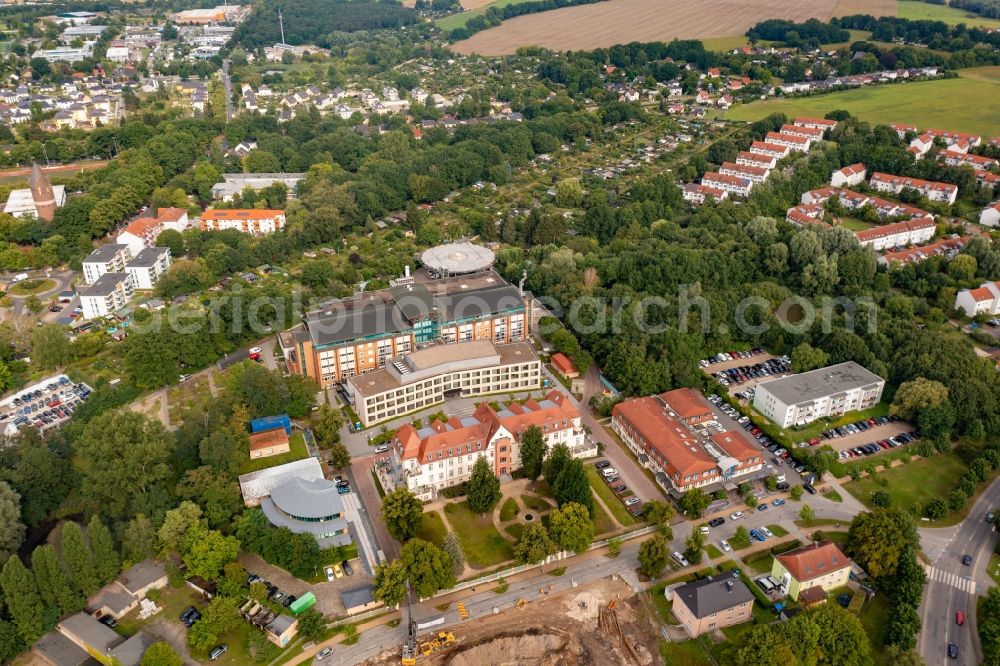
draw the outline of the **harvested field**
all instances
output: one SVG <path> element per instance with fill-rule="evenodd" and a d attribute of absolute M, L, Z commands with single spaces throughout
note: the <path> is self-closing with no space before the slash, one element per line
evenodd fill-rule
<path fill-rule="evenodd" d="M 838 17 L 862 14 L 868 14 L 874 16 L 896 16 L 898 11 L 898 4 L 897 0 L 840 0 L 833 12 L 832 16 Z"/>
<path fill-rule="evenodd" d="M 455 51 L 465 54 L 501 55 L 513 53 L 521 46 L 541 46 L 556 50 L 590 49 L 638 41 L 669 41 L 673 39 L 732 36 L 742 34 L 751 26 L 764 19 L 775 18 L 803 21 L 809 18 L 829 19 L 841 4 L 857 4 L 860 0 L 758 0 L 744 2 L 733 0 L 608 0 L 595 4 L 571 7 L 513 18 L 494 28 L 480 32 L 454 45 Z M 895 1 L 875 0 L 876 7 L 895 15 Z"/>
<path fill-rule="evenodd" d="M 456 636 L 455 644 L 427 657 L 420 657 L 418 662 L 424 666 L 505 666 L 517 664 L 530 664 L 538 666 L 590 666 L 596 664 L 617 664 L 632 666 L 651 666 L 658 662 L 658 629 L 650 621 L 654 614 L 643 600 L 624 582 L 604 579 L 527 605 L 523 608 L 506 610 L 496 615 L 485 615 L 450 628 Z M 364 663 L 370 666 L 396 666 L 399 662 L 399 648 L 395 647 Z M 606 609 L 612 601 L 616 601 L 613 616 Z M 419 640 L 428 640 L 429 636 L 420 636 Z"/>

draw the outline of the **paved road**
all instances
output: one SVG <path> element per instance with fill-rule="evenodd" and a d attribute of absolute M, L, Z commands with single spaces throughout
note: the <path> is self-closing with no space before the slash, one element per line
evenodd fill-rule
<path fill-rule="evenodd" d="M 61 291 L 68 290 L 76 273 L 70 270 L 64 271 L 55 271 L 39 269 L 26 271 L 30 279 L 51 279 L 57 284 L 54 288 L 35 294 L 44 305 L 51 300 Z M 58 313 L 51 313 L 46 309 L 37 315 L 33 315 L 24 305 L 29 296 L 18 296 L 10 293 L 13 300 L 12 313 L 17 316 L 30 316 L 53 321 L 61 316 L 67 316 L 71 309 Z M 6 272 L 0 278 L 7 283 L 12 283 L 13 277 L 23 271 Z"/>
<path fill-rule="evenodd" d="M 940 664 L 977 664 L 982 662 L 982 652 L 978 637 L 976 621 L 976 601 L 978 595 L 984 595 L 993 584 L 987 570 L 998 536 L 985 521 L 986 514 L 994 507 L 1000 507 L 1000 481 L 995 481 L 982 495 L 972 508 L 967 519 L 957 526 L 951 528 L 919 530 L 923 550 L 930 561 L 928 580 L 920 610 L 923 625 L 918 644 L 919 650 L 928 666 Z M 947 643 L 956 643 L 959 647 L 959 660 L 947 659 Z M 958 626 L 955 621 L 956 611 L 966 612 L 965 626 Z M 962 565 L 961 560 L 967 553 L 974 559 L 971 566 Z"/>
<path fill-rule="evenodd" d="M 231 62 L 228 58 L 223 60 L 222 67 L 222 81 L 224 85 L 224 89 L 226 101 L 226 123 L 231 122 L 233 116 L 232 93 L 231 78 L 229 74 L 230 64 Z"/>
<path fill-rule="evenodd" d="M 664 499 L 665 495 L 657 484 L 650 479 L 628 451 L 611 436 L 591 413 L 588 406 L 591 396 L 602 394 L 603 388 L 600 382 L 600 374 L 595 364 L 592 364 L 585 376 L 585 384 L 583 398 L 580 403 L 582 423 L 590 429 L 591 435 L 594 439 L 604 444 L 604 457 L 610 461 L 619 474 L 623 482 L 644 502 Z"/>

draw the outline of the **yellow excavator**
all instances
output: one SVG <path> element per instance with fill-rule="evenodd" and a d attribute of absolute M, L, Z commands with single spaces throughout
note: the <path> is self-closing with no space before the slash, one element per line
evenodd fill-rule
<path fill-rule="evenodd" d="M 425 656 L 430 656 L 433 652 L 454 642 L 455 638 L 453 633 L 443 631 L 438 633 L 438 638 L 420 644 L 420 652 Z"/>

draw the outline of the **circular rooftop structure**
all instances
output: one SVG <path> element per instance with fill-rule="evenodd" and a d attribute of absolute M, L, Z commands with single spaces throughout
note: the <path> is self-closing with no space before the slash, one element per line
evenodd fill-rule
<path fill-rule="evenodd" d="M 488 269 L 492 266 L 495 259 L 494 252 L 484 247 L 465 241 L 461 241 L 431 248 L 423 252 L 420 257 L 421 261 L 431 273 L 443 276 L 468 274 Z"/>

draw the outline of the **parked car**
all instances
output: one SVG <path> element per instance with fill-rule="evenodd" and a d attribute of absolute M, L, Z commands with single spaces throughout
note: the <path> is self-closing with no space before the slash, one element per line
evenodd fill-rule
<path fill-rule="evenodd" d="M 610 462 L 606 460 L 600 460 L 595 463 L 595 467 L 598 469 L 603 469 L 611 466 Z"/>
<path fill-rule="evenodd" d="M 219 659 L 224 654 L 228 651 L 228 646 L 225 644 L 221 644 L 212 649 L 209 655 L 210 661 L 214 661 Z"/>
<path fill-rule="evenodd" d="M 712 527 L 717 527 L 725 523 L 725 519 L 722 517 L 718 517 L 708 521 L 708 525 Z"/>
<path fill-rule="evenodd" d="M 333 565 L 334 576 L 338 579 L 344 577 L 344 572 L 342 568 L 338 563 Z"/>
<path fill-rule="evenodd" d="M 720 546 L 724 552 L 730 552 L 732 551 L 732 547 L 730 545 L 727 540 L 720 540 L 719 542 Z"/>
<path fill-rule="evenodd" d="M 105 615 L 99 618 L 99 622 L 112 629 L 116 627 L 118 623 L 114 617 L 110 615 Z"/>
<path fill-rule="evenodd" d="M 811 494 L 816 494 L 817 492 L 815 488 L 811 484 L 807 483 L 803 485 L 803 489 L 807 492 Z"/>
<path fill-rule="evenodd" d="M 328 581 L 329 582 L 333 582 L 331 581 L 335 580 L 335 576 L 334 571 L 332 567 L 326 567 L 325 569 L 326 577 Z"/>
<path fill-rule="evenodd" d="M 948 657 L 952 659 L 957 659 L 959 654 L 959 649 L 957 644 L 953 643 L 948 643 L 947 650 Z"/>
<path fill-rule="evenodd" d="M 774 507 L 780 506 L 785 504 L 785 500 L 780 498 L 779 498 L 772 500 L 772 506 L 776 506 Z"/>
<path fill-rule="evenodd" d="M 624 500 L 625 507 L 626 506 L 632 506 L 640 502 L 639 498 L 634 496 L 633 496 Z"/>
<path fill-rule="evenodd" d="M 741 511 L 737 511 L 732 514 L 731 513 L 730 520 L 735 521 L 740 519 L 744 517 L 745 513 Z"/>
<path fill-rule="evenodd" d="M 333 653 L 333 647 L 326 647 L 318 652 L 315 657 L 315 661 L 321 661 Z"/>
<path fill-rule="evenodd" d="M 297 597 L 294 595 L 287 595 L 282 602 L 282 606 L 287 608 L 296 601 Z"/>
<path fill-rule="evenodd" d="M 353 569 L 346 560 L 341 562 L 341 566 L 345 574 L 349 576 L 353 574 Z"/>
<path fill-rule="evenodd" d="M 767 538 L 773 538 L 774 534 L 766 527 L 762 527 L 758 530 Z"/>

